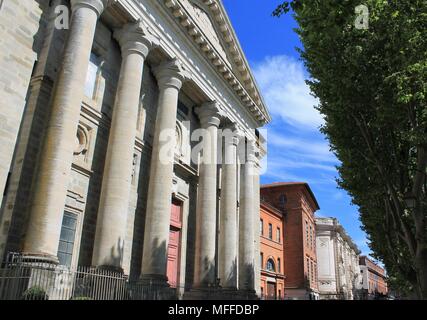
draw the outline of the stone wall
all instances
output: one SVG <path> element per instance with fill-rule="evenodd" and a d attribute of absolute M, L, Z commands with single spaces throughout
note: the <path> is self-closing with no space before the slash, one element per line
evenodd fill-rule
<path fill-rule="evenodd" d="M 0 103 L 0 143 L 1 147 L 0 158 L 0 202 L 2 209 L 0 217 L 0 258 L 4 254 L 7 236 L 11 223 L 11 212 L 5 212 L 13 203 L 6 204 L 5 193 L 9 190 L 17 188 L 18 181 L 12 179 L 11 170 L 13 158 L 19 156 L 15 150 L 20 127 L 21 131 L 29 130 L 30 123 L 26 122 L 21 128 L 21 124 L 25 107 L 28 100 L 28 91 L 35 63 L 38 58 L 44 42 L 49 0 L 34 0 L 30 1 L 10 0 L 3 2 L 0 11 L 0 92 L 1 96 Z M 19 235 L 15 233 L 10 240 L 14 242 L 19 239 Z M 31 85 L 41 89 L 42 83 L 32 83 Z M 22 183 L 30 184 L 31 176 Z M 44 83 L 48 85 L 49 80 Z"/>
<path fill-rule="evenodd" d="M 0 60 L 0 90 L 2 97 L 0 104 L 0 144 L 2 148 L 0 155 L 0 204 L 3 197 L 3 191 L 5 187 L 12 159 L 19 128 L 25 104 L 26 95 L 34 64 L 37 57 L 37 47 L 40 43 L 37 39 L 40 35 L 41 30 L 40 22 L 42 14 L 42 6 L 45 6 L 47 1 L 31 1 L 30 5 L 26 2 L 15 0 L 3 2 L 0 12 L 0 48 L 2 53 Z"/>

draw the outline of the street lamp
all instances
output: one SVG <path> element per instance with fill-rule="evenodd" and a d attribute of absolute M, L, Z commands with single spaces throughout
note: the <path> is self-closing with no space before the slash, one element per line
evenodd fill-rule
<path fill-rule="evenodd" d="M 404 200 L 407 207 L 407 208 L 411 209 L 415 208 L 416 204 L 416 198 L 413 194 L 412 192 L 406 192 L 404 196 Z"/>

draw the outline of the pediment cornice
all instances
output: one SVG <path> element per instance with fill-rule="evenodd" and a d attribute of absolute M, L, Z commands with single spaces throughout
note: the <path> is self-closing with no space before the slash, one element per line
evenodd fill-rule
<path fill-rule="evenodd" d="M 239 43 L 221 1 L 215 0 L 162 0 L 171 14 L 186 31 L 188 35 L 192 38 L 206 57 L 236 93 L 239 97 L 243 104 L 260 124 L 264 125 L 272 120 L 263 100 L 244 54 Z"/>

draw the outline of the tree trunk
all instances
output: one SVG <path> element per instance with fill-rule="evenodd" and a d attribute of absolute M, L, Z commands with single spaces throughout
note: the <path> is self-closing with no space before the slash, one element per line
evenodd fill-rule
<path fill-rule="evenodd" d="M 425 300 L 427 300 L 427 245 L 424 243 L 420 243 L 422 244 L 418 244 L 418 248 L 417 253 L 415 258 L 415 262 L 417 271 L 417 276 L 419 291 L 419 298 Z"/>

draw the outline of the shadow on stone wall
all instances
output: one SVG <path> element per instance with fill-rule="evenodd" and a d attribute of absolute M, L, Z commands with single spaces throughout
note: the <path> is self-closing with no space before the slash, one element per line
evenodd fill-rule
<path fill-rule="evenodd" d="M 151 153 L 143 152 L 141 156 L 141 164 L 138 181 L 139 181 L 138 188 L 138 193 L 137 204 L 135 212 L 134 226 L 132 243 L 132 247 L 130 269 L 130 278 L 135 279 L 139 278 L 141 271 L 141 265 L 143 250 L 143 243 L 145 232 L 146 208 L 150 171 L 149 159 L 151 159 Z"/>
<path fill-rule="evenodd" d="M 94 146 L 92 162 L 92 174 L 89 180 L 84 217 L 81 239 L 79 259 L 79 265 L 88 266 L 92 265 L 92 260 L 99 205 L 102 186 L 103 174 L 104 169 L 111 123 L 111 104 L 114 100 L 111 97 L 117 89 L 118 78 L 120 70 L 113 70 L 101 67 L 101 76 L 106 80 L 104 93 L 102 98 L 101 113 L 101 117 L 97 129 L 97 133 L 91 142 Z M 112 41 L 106 56 L 107 62 L 102 65 L 107 66 L 111 66 L 111 62 L 119 56 L 120 51 L 118 45 Z"/>
<path fill-rule="evenodd" d="M 21 250 L 26 231 L 28 227 L 28 219 L 32 197 L 32 190 L 34 189 L 39 165 L 40 152 L 42 148 L 46 130 L 50 116 L 51 97 L 57 74 L 57 69 L 49 69 L 49 65 L 58 59 L 58 54 L 62 56 L 63 47 L 59 46 L 54 47 L 50 45 L 51 38 L 62 42 L 65 37 L 66 31 L 53 28 L 51 16 L 56 5 L 62 4 L 64 0 L 49 1 L 45 0 L 36 0 L 42 12 L 38 31 L 33 38 L 33 50 L 37 55 L 37 61 L 34 66 L 26 98 L 26 103 L 17 139 L 11 168 L 12 172 L 9 181 L 9 189 L 7 195 L 3 200 L 1 219 L 2 227 L 9 225 L 6 232 L 7 241 L 5 245 L 4 256 L 9 252 L 16 252 Z"/>

